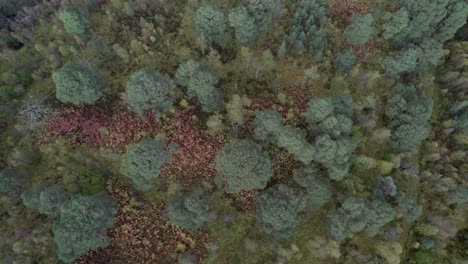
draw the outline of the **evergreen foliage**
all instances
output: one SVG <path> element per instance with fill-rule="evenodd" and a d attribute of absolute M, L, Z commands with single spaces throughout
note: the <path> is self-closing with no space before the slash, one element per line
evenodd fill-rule
<path fill-rule="evenodd" d="M 463 0 L 445 0 L 441 1 L 435 0 L 410 0 L 406 1 L 398 1 L 398 8 L 395 13 L 385 15 L 386 22 L 383 25 L 383 37 L 389 40 L 400 49 L 392 53 L 387 57 L 382 60 L 382 66 L 388 75 L 393 75 L 416 72 L 423 70 L 430 65 L 436 66 L 440 64 L 441 59 L 445 54 L 442 48 L 444 43 L 454 37 L 456 33 L 466 22 L 468 14 L 468 4 Z"/>
<path fill-rule="evenodd" d="M 294 189 L 282 184 L 274 186 L 259 194 L 256 199 L 256 218 L 257 226 L 261 228 L 266 233 L 278 238 L 287 238 L 293 233 L 298 223 L 298 215 L 300 211 L 304 209 L 305 204 L 301 193 Z"/>
<path fill-rule="evenodd" d="M 383 25 L 382 30 L 383 30 L 382 37 L 385 39 L 389 39 L 393 38 L 396 34 L 400 32 L 406 28 L 410 22 L 409 14 L 406 8 L 402 8 L 393 14 L 388 13 L 384 16 L 387 20 L 385 24 Z"/>
<path fill-rule="evenodd" d="M 323 50 L 326 45 L 326 32 L 325 30 L 328 18 L 327 19 L 326 8 L 321 0 L 302 0 L 296 9 L 293 19 L 293 23 L 289 29 L 286 38 L 290 48 L 297 52 L 306 52 L 314 57 L 315 60 L 319 61 L 323 59 Z"/>
<path fill-rule="evenodd" d="M 329 213 L 327 216 L 327 221 L 330 231 L 331 236 L 335 239 L 342 240 L 352 233 L 357 233 L 363 231 L 367 231 L 373 233 L 375 233 L 382 227 L 393 220 L 395 216 L 393 209 L 389 204 L 381 200 L 367 200 L 363 198 L 353 197 L 349 197 L 344 201 L 339 209 L 334 213 Z"/>
<path fill-rule="evenodd" d="M 313 132 L 318 126 L 319 132 L 327 134 L 335 138 L 337 138 L 349 135 L 352 130 L 353 122 L 351 118 L 353 102 L 351 96 L 338 96 L 334 97 L 324 97 L 312 99 L 308 103 L 308 110 L 304 114 L 305 120 L 309 125 L 309 129 Z"/>
<path fill-rule="evenodd" d="M 213 71 L 206 66 L 192 60 L 190 60 L 185 63 L 180 65 L 176 73 L 176 82 L 181 85 L 187 87 L 188 98 L 197 97 L 202 107 L 202 111 L 207 112 L 211 112 L 218 109 L 222 106 L 223 100 L 221 91 L 217 88 L 215 86 L 218 81 L 218 78 Z"/>
<path fill-rule="evenodd" d="M 353 153 L 359 143 L 356 140 L 348 138 L 342 138 L 337 140 L 333 140 L 329 135 L 321 135 L 316 138 L 315 147 L 315 155 L 314 159 L 321 164 L 326 168 L 328 173 L 328 177 L 333 180 L 340 181 L 347 175 L 351 166 Z"/>
<path fill-rule="evenodd" d="M 435 37 L 442 43 L 452 38 L 458 29 L 466 23 L 466 17 L 468 13 L 468 6 L 466 2 L 462 0 L 446 0 L 442 1 L 434 0 L 409 0 L 407 1 L 399 1 L 398 5 L 399 9 L 397 10 L 396 14 L 407 11 L 410 19 L 410 23 L 395 35 L 391 40 L 398 45 L 403 46 L 409 43 L 421 43 L 426 37 Z M 437 35 L 438 33 L 442 33 L 442 35 Z M 392 23 L 390 21 L 386 23 Z"/>
<path fill-rule="evenodd" d="M 410 46 L 399 51 L 393 52 L 390 56 L 386 57 L 381 60 L 381 65 L 385 71 L 387 75 L 394 76 L 403 73 L 408 73 L 414 71 L 416 67 L 422 50 L 418 47 L 411 44 Z"/>
<path fill-rule="evenodd" d="M 350 25 L 345 29 L 344 34 L 348 43 L 352 45 L 360 45 L 366 43 L 376 32 L 373 16 L 370 13 L 362 15 L 353 15 Z"/>
<path fill-rule="evenodd" d="M 25 191 L 21 196 L 23 200 L 23 204 L 30 209 L 38 211 L 39 213 L 54 217 L 58 216 L 60 206 L 64 203 L 69 199 L 69 194 L 64 191 L 61 187 L 57 185 L 51 186 L 36 186 L 33 190 L 29 191 Z"/>
<path fill-rule="evenodd" d="M 347 49 L 342 51 L 341 51 L 337 56 L 334 62 L 335 67 L 338 72 L 340 72 L 344 73 L 349 72 L 352 68 L 356 61 L 356 56 L 352 49 Z"/>
<path fill-rule="evenodd" d="M 412 86 L 406 86 L 399 83 L 394 89 L 392 97 L 392 103 L 385 108 L 385 114 L 393 131 L 391 139 L 392 146 L 398 151 L 408 151 L 416 147 L 424 139 L 428 136 L 429 128 L 428 123 L 431 117 L 433 108 L 433 102 L 430 98 L 424 97 L 419 97 L 416 93 L 416 89 Z"/>
<path fill-rule="evenodd" d="M 106 235 L 106 229 L 111 228 L 114 224 L 113 215 L 116 211 L 112 205 L 112 200 L 105 194 L 98 194 L 91 196 L 84 196 L 78 195 L 73 197 L 68 201 L 64 202 L 60 207 L 59 216 L 58 220 L 54 223 L 53 230 L 55 247 L 56 253 L 60 260 L 66 263 L 70 263 L 89 250 L 95 249 L 106 246 L 107 242 Z"/>
<path fill-rule="evenodd" d="M 261 111 L 257 111 L 255 118 L 253 122 L 254 132 L 254 137 L 255 139 L 272 143 L 276 142 L 278 135 L 280 134 L 283 127 L 283 121 L 280 114 L 275 110 L 263 110 Z"/>
<path fill-rule="evenodd" d="M 226 184 L 225 191 L 228 193 L 236 193 L 242 190 L 246 190 L 263 189 L 273 174 L 271 161 L 269 155 L 265 152 L 263 152 L 260 146 L 251 140 L 247 139 L 236 141 L 226 144 L 223 148 L 217 155 L 215 161 L 219 172 L 226 180 Z"/>
<path fill-rule="evenodd" d="M 145 111 L 152 110 L 159 114 L 160 113 L 165 113 L 172 107 L 174 100 L 172 93 L 174 86 L 173 81 L 159 72 L 147 67 L 144 67 L 132 74 L 126 84 L 126 90 L 125 99 L 132 111 L 144 117 Z"/>
<path fill-rule="evenodd" d="M 203 5 L 198 8 L 195 14 L 193 23 L 197 36 L 205 41 L 209 44 L 216 44 L 223 48 L 227 46 L 231 40 L 231 36 L 228 29 L 228 23 L 225 15 L 222 9 L 215 4 L 208 3 Z"/>
<path fill-rule="evenodd" d="M 310 210 L 315 210 L 320 208 L 332 199 L 332 192 L 330 184 L 327 178 L 323 177 L 323 176 L 317 168 L 317 167 L 311 164 L 304 168 L 299 171 L 295 177 L 296 183 L 302 187 L 305 188 L 306 192 L 305 198 L 306 202 L 306 208 Z"/>
<path fill-rule="evenodd" d="M 419 218 L 422 214 L 423 211 L 421 206 L 413 199 L 408 197 L 400 197 L 398 200 L 398 208 L 399 212 L 401 212 L 405 220 L 409 222 L 413 222 Z"/>
<path fill-rule="evenodd" d="M 279 146 L 286 149 L 290 153 L 294 155 L 295 159 L 307 164 L 311 162 L 314 156 L 314 150 L 313 146 L 307 142 L 305 132 L 298 128 L 283 124 L 282 118 L 276 110 L 265 110 L 257 112 L 256 117 L 253 122 L 254 130 L 254 138 L 271 143 L 275 143 Z"/>
<path fill-rule="evenodd" d="M 76 105 L 89 104 L 95 103 L 102 95 L 102 90 L 104 86 L 104 78 L 99 72 L 95 71 L 88 67 L 83 65 L 68 63 L 63 66 L 63 67 L 52 73 L 52 78 L 56 86 L 56 95 L 57 99 L 64 103 L 71 103 Z"/>
<path fill-rule="evenodd" d="M 313 160 L 315 151 L 313 145 L 309 144 L 306 139 L 306 133 L 300 129 L 292 126 L 286 125 L 280 131 L 277 138 L 277 142 L 278 146 L 285 148 L 288 152 L 294 155 L 295 159 L 300 161 L 305 164 L 309 164 Z"/>
<path fill-rule="evenodd" d="M 24 176 L 16 169 L 12 167 L 11 167 L 1 170 L 0 173 L 0 193 L 4 193 L 10 195 L 8 196 L 17 197 L 22 194 L 21 193 L 24 187 Z"/>
<path fill-rule="evenodd" d="M 195 188 L 186 194 L 182 195 L 178 195 L 169 199 L 168 204 L 168 216 L 170 220 L 181 227 L 190 231 L 193 231 L 199 228 L 208 218 L 208 199 L 201 188 Z"/>
<path fill-rule="evenodd" d="M 163 164 L 170 161 L 170 154 L 164 148 L 164 142 L 155 140 L 149 138 L 145 138 L 138 143 L 128 147 L 123 159 L 123 171 L 125 175 L 131 178 L 135 188 L 140 191 L 147 191 L 153 187 L 153 180 L 159 178 Z"/>
<path fill-rule="evenodd" d="M 88 17 L 88 13 L 86 9 L 79 7 L 65 7 L 62 11 L 58 13 L 58 17 L 62 22 L 64 26 L 66 32 L 70 33 L 79 34 L 83 34 L 89 31 L 91 27 L 91 23 Z"/>
<path fill-rule="evenodd" d="M 375 184 L 374 185 L 373 192 L 373 196 L 377 198 L 381 198 L 383 199 L 387 196 L 391 197 L 395 197 L 397 193 L 397 188 L 394 182 L 392 177 L 390 176 L 382 177 L 384 176 L 378 176 Z"/>
<path fill-rule="evenodd" d="M 455 130 L 455 131 L 467 129 L 468 127 L 468 100 L 464 101 L 455 102 L 449 110 L 450 115 L 452 116 L 451 121 L 451 130 Z"/>
<path fill-rule="evenodd" d="M 281 13 L 282 4 L 282 0 L 243 0 L 242 3 L 247 9 L 250 15 L 254 17 L 257 26 L 259 31 L 263 31 L 267 30 L 270 26 L 274 18 L 279 17 Z"/>
<path fill-rule="evenodd" d="M 245 46 L 250 44 L 255 41 L 259 34 L 259 30 L 255 22 L 255 18 L 251 16 L 248 12 L 247 7 L 241 6 L 231 10 L 228 17 L 229 23 L 235 30 L 236 39 L 238 43 Z"/>

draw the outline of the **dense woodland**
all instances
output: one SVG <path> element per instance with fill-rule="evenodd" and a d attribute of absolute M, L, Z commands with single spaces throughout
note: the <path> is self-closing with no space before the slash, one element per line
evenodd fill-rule
<path fill-rule="evenodd" d="M 41 0 L 0 0 L 0 262 L 5 264 L 104 263 L 204 263 L 209 264 L 232 263 L 467 264 L 468 253 L 468 3 L 464 0 Z"/>

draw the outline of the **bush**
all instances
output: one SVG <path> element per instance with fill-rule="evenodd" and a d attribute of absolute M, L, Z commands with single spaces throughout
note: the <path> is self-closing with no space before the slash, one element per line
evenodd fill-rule
<path fill-rule="evenodd" d="M 194 22 L 195 31 L 198 37 L 204 40 L 209 44 L 216 44 L 223 48 L 227 46 L 231 40 L 231 36 L 229 32 L 226 18 L 224 14 L 223 10 L 214 4 L 205 4 L 200 7 L 197 10 L 194 17 Z"/>
<path fill-rule="evenodd" d="M 125 99 L 132 111 L 143 117 L 146 111 L 152 110 L 158 113 L 166 113 L 172 107 L 174 100 L 172 93 L 174 86 L 173 81 L 169 78 L 164 76 L 159 72 L 147 67 L 144 67 L 132 74 L 127 82 L 126 89 Z"/>
<path fill-rule="evenodd" d="M 327 22 L 326 7 L 318 0 L 302 0 L 296 10 L 293 19 L 293 23 L 289 29 L 286 38 L 289 45 L 294 51 L 301 52 L 305 51 L 309 54 L 313 56 L 315 60 L 319 61 L 323 59 L 323 50 L 326 45 L 326 31 L 325 31 Z"/>
<path fill-rule="evenodd" d="M 22 194 L 21 193 L 24 187 L 24 177 L 17 169 L 13 168 L 7 168 L 1 171 L 0 172 L 0 193 L 4 193 L 10 195 L 8 196 L 17 197 Z"/>
<path fill-rule="evenodd" d="M 337 72 L 341 72 L 344 73 L 349 72 L 352 68 L 356 61 L 356 57 L 355 54 L 352 49 L 347 49 L 345 50 L 340 52 L 337 56 L 334 63 Z"/>
<path fill-rule="evenodd" d="M 353 15 L 350 25 L 345 28 L 344 34 L 348 43 L 352 45 L 360 45 L 365 43 L 374 35 L 376 31 L 373 18 L 371 14 L 366 14 L 364 15 Z"/>
<path fill-rule="evenodd" d="M 292 234 L 298 223 L 298 215 L 301 210 L 303 210 L 305 205 L 304 200 L 300 193 L 292 188 L 282 184 L 279 184 L 259 194 L 256 199 L 256 223 L 263 231 L 277 238 L 287 238 Z"/>
<path fill-rule="evenodd" d="M 218 82 L 218 78 L 213 71 L 206 66 L 202 65 L 195 61 L 190 60 L 185 63 L 180 65 L 176 73 L 176 82 L 181 85 L 185 86 L 189 89 L 187 91 L 189 98 L 197 97 L 202 107 L 202 111 L 207 112 L 211 112 L 220 108 L 223 102 L 221 91 L 214 86 Z"/>
<path fill-rule="evenodd" d="M 332 199 L 332 191 L 328 179 L 324 178 L 318 169 L 313 165 L 309 165 L 299 171 L 295 178 L 296 183 L 302 187 L 305 188 L 306 192 L 305 200 L 306 208 L 310 210 L 315 210 L 320 208 Z"/>
<path fill-rule="evenodd" d="M 58 70 L 52 73 L 52 78 L 56 86 L 56 95 L 57 99 L 64 103 L 71 103 L 76 105 L 89 104 L 95 103 L 102 95 L 102 90 L 105 84 L 103 76 L 99 73 L 83 65 L 68 63 Z"/>
<path fill-rule="evenodd" d="M 431 117 L 433 108 L 433 102 L 430 98 L 417 96 L 416 89 L 412 86 L 406 86 L 399 84 L 394 89 L 392 97 L 392 103 L 385 108 L 385 114 L 390 124 L 390 126 L 394 131 L 391 138 L 391 142 L 394 149 L 398 151 L 408 151 L 416 147 L 424 139 L 428 136 L 429 130 L 428 123 Z"/>
<path fill-rule="evenodd" d="M 164 142 L 146 138 L 135 144 L 128 147 L 123 159 L 123 173 L 132 179 L 133 184 L 136 189 L 140 191 L 147 191 L 153 187 L 153 180 L 159 177 L 160 175 L 163 164 L 170 161 L 170 155 L 164 148 Z"/>
<path fill-rule="evenodd" d="M 170 220 L 181 227 L 190 231 L 193 231 L 199 228 L 208 218 L 208 199 L 204 194 L 202 188 L 197 188 L 192 190 L 188 193 L 184 195 L 180 195 L 170 198 L 168 204 L 168 216 Z"/>
<path fill-rule="evenodd" d="M 55 185 L 53 186 L 36 186 L 33 190 L 29 191 L 25 191 L 21 196 L 23 200 L 23 204 L 27 207 L 38 212 L 49 216 L 54 217 L 58 216 L 60 206 L 64 203 L 69 199 L 69 194 L 64 191 L 60 186 Z"/>
<path fill-rule="evenodd" d="M 218 169 L 221 174 L 226 180 L 226 187 L 225 189 L 227 193 L 234 193 L 245 190 L 263 189 L 273 174 L 271 161 L 269 155 L 261 150 L 260 146 L 251 140 L 245 139 L 226 144 L 223 148 L 217 155 L 215 161 Z"/>
<path fill-rule="evenodd" d="M 81 34 L 88 32 L 91 27 L 91 23 L 88 18 L 88 13 L 86 9 L 79 7 L 67 7 L 58 13 L 58 17 L 62 22 L 64 26 L 66 32 L 70 33 Z"/>
<path fill-rule="evenodd" d="M 53 227 L 54 241 L 56 253 L 59 259 L 67 263 L 71 263 L 81 255 L 90 250 L 96 249 L 107 245 L 106 229 L 113 227 L 114 223 L 113 215 L 116 211 L 112 205 L 111 199 L 105 194 L 100 194 L 91 196 L 84 196 L 78 195 L 73 197 L 69 201 L 65 202 L 60 206 L 59 217 Z"/>

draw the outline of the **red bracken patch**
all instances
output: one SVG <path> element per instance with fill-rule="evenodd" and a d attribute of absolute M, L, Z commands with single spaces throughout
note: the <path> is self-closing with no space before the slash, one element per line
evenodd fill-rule
<path fill-rule="evenodd" d="M 194 183 L 206 179 L 214 178 L 216 171 L 214 160 L 215 156 L 222 147 L 224 139 L 220 136 L 212 136 L 195 124 L 191 117 L 193 114 L 190 109 L 183 111 L 179 110 L 172 116 L 164 126 L 164 130 L 167 134 L 169 143 L 175 143 L 178 147 L 177 151 L 173 154 L 172 161 L 163 167 L 163 175 L 174 178 L 185 187 L 189 187 Z"/>
<path fill-rule="evenodd" d="M 351 21 L 352 16 L 356 14 L 362 14 L 369 13 L 370 8 L 365 0 L 331 0 L 329 6 L 329 12 L 338 19 L 342 21 L 347 26 Z"/>
<path fill-rule="evenodd" d="M 367 42 L 359 46 L 351 46 L 351 48 L 354 52 L 358 60 L 363 61 L 361 60 L 366 60 L 371 57 L 371 56 L 375 50 L 379 48 L 380 46 L 378 42 L 377 37 L 373 37 Z"/>
<path fill-rule="evenodd" d="M 97 106 L 92 106 L 83 108 L 73 107 L 68 107 L 57 110 L 58 114 L 50 119 L 47 125 L 47 130 L 51 136 L 68 136 L 72 143 L 79 144 L 83 144 L 91 148 L 106 147 L 116 150 L 123 150 L 129 143 L 138 141 L 146 135 L 154 135 L 158 133 L 161 127 L 160 122 L 153 114 L 149 114 L 147 118 L 143 119 L 134 114 L 122 110 L 116 113 L 112 114 Z"/>
<path fill-rule="evenodd" d="M 177 255 L 189 252 L 199 260 L 203 259 L 207 254 L 206 246 L 208 242 L 208 234 L 201 229 L 195 232 L 187 232 L 179 227 L 164 220 L 163 217 L 166 213 L 164 203 L 154 202 L 150 203 L 142 201 L 129 187 L 124 187 L 112 182 L 108 187 L 108 191 L 117 203 L 117 212 L 115 216 L 116 221 L 114 228 L 108 231 L 109 244 L 106 248 L 91 252 L 85 256 L 81 257 L 76 263 L 149 263 L 156 264 L 177 263 Z"/>
<path fill-rule="evenodd" d="M 82 108 L 72 107 L 67 107 L 60 110 L 59 114 L 50 119 L 47 125 L 47 129 L 51 136 L 68 135 L 77 135 L 74 139 L 74 143 L 78 144 L 82 143 L 86 145 L 95 147 L 98 146 L 101 139 L 100 129 L 108 124 L 108 118 L 104 110 L 93 106 L 91 107 Z"/>
<path fill-rule="evenodd" d="M 132 142 L 137 142 L 144 137 L 158 134 L 161 128 L 161 124 L 154 114 L 149 114 L 147 118 L 143 119 L 136 115 L 124 111 L 116 113 L 110 118 L 107 130 L 107 135 L 103 139 L 103 146 L 117 150 L 123 150 L 126 146 Z"/>

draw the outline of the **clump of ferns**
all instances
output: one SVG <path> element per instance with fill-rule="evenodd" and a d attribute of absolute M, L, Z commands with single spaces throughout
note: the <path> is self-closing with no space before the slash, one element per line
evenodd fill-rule
<path fill-rule="evenodd" d="M 19 117 L 25 124 L 29 131 L 33 129 L 38 125 L 48 116 L 49 110 L 45 103 L 45 102 L 51 93 L 46 94 L 42 94 L 34 96 L 30 94 L 26 97 L 21 107 L 18 112 Z"/>

